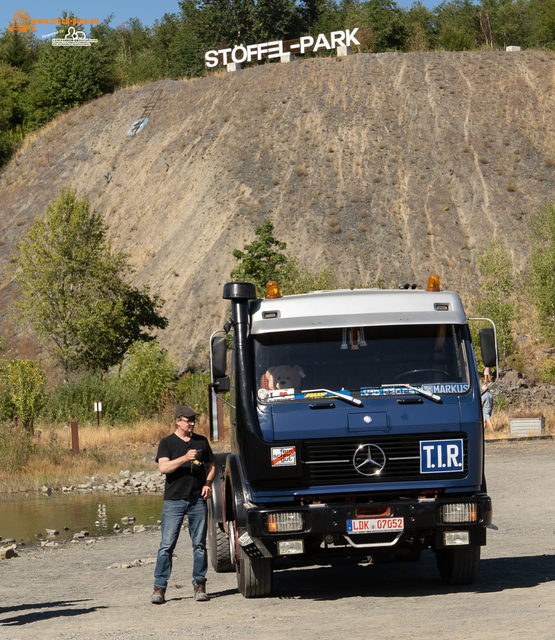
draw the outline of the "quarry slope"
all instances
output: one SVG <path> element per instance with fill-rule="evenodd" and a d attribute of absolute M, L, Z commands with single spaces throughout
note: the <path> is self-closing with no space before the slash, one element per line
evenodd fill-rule
<path fill-rule="evenodd" d="M 7 308 L 12 292 L 8 267 L 15 242 L 63 185 L 89 194 L 92 204 L 104 213 L 114 248 L 129 252 L 136 284 L 147 283 L 166 300 L 164 311 L 171 323 L 159 338 L 182 368 L 203 366 L 209 334 L 226 320 L 228 305 L 221 299 L 222 288 L 235 264 L 231 251 L 254 238 L 254 228 L 268 217 L 275 225 L 276 237 L 287 242 L 289 251 L 311 270 L 333 265 L 339 284 L 384 281 L 387 287 L 403 282 L 425 283 L 428 272 L 439 273 L 443 287 L 459 291 L 468 303 L 477 293 L 476 258 L 493 235 L 503 239 L 511 251 L 516 273 L 526 267 L 530 249 L 526 224 L 537 208 L 555 195 L 555 57 L 545 51 L 488 52 L 385 54 L 360 54 L 341 59 L 325 58 L 267 65 L 190 81 L 165 81 L 119 91 L 64 115 L 39 132 L 0 175 L 0 310 L 2 329 L 17 356 L 37 351 L 30 337 L 8 325 Z M 146 127 L 132 138 L 126 134 L 156 88 L 164 91 Z"/>

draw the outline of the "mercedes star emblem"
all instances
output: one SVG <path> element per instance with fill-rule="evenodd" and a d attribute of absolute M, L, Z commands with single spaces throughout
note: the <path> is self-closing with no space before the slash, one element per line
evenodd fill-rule
<path fill-rule="evenodd" d="M 362 475 L 369 476 L 374 476 L 379 475 L 385 466 L 386 462 L 386 457 L 384 451 L 378 446 L 374 444 L 364 444 L 359 446 L 353 457 L 353 464 L 356 471 Z"/>

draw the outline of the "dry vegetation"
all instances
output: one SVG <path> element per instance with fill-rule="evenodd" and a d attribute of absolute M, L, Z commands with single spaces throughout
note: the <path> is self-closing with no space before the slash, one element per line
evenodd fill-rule
<path fill-rule="evenodd" d="M 494 408 L 491 420 L 494 431 L 486 430 L 485 435 L 486 439 L 503 439 L 511 437 L 510 428 L 510 418 L 534 418 L 545 417 L 545 429 L 542 435 L 555 437 L 555 408 L 551 407 L 540 411 L 511 410 L 499 409 Z"/>
<path fill-rule="evenodd" d="M 57 487 L 76 485 L 85 482 L 87 477 L 95 476 L 101 478 L 112 476 L 118 477 L 121 470 L 157 472 L 157 468 L 154 459 L 159 440 L 173 432 L 172 420 L 157 421 L 152 420 L 121 428 L 109 428 L 105 426 L 87 425 L 79 427 L 79 454 L 75 455 L 72 451 L 71 431 L 69 426 L 52 428 L 48 426 L 39 426 L 35 431 L 33 442 L 34 453 L 17 472 L 0 473 L 0 493 L 40 490 L 44 486 Z M 223 439 L 212 445 L 214 451 L 229 451 L 229 426 L 227 424 Z M 209 422 L 202 416 L 195 429 L 198 434 L 210 437 Z"/>

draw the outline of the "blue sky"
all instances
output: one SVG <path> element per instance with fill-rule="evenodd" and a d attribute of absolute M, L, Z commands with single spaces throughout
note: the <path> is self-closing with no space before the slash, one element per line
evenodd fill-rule
<path fill-rule="evenodd" d="M 148 2 L 144 0 L 125 0 L 118 2 L 106 0 L 87 1 L 73 0 L 69 3 L 65 1 L 51 0 L 44 2 L 44 0 L 3 0 L 0 7 L 0 30 L 6 29 L 15 11 L 22 8 L 28 12 L 31 18 L 38 19 L 57 18 L 65 10 L 81 18 L 104 20 L 111 13 L 115 14 L 111 25 L 116 26 L 132 17 L 138 17 L 144 25 L 152 25 L 155 20 L 160 18 L 166 13 L 178 13 L 178 0 L 152 0 Z M 37 25 L 36 36 L 41 36 L 51 33 L 56 30 L 50 25 Z M 424 0 L 423 4 L 429 7 L 433 7 L 439 4 L 439 0 Z M 413 0 L 396 0 L 398 5 L 404 7 L 409 7 Z"/>

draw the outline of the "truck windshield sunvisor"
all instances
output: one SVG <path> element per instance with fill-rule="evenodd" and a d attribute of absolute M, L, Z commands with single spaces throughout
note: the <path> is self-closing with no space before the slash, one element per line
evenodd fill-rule
<path fill-rule="evenodd" d="M 461 394 L 469 391 L 470 383 L 466 341 L 466 327 L 458 325 L 397 325 L 336 328 L 267 333 L 253 336 L 255 357 L 255 376 L 259 401 L 266 402 L 299 400 L 316 397 L 310 390 L 321 389 L 330 390 L 321 397 L 330 397 L 333 391 L 347 393 L 356 396 L 382 396 L 413 394 L 420 388 L 431 394 Z"/>

